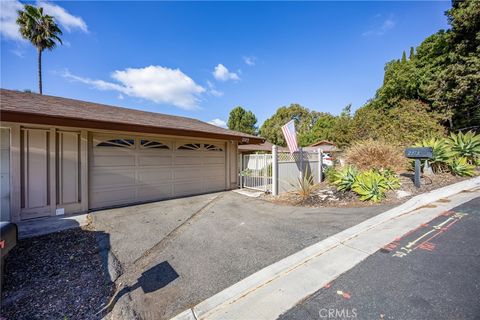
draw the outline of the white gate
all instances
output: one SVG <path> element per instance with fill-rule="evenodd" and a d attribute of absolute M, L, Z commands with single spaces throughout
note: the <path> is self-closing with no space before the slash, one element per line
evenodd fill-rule
<path fill-rule="evenodd" d="M 272 179 L 272 154 L 251 154 L 249 155 L 243 155 L 241 161 L 241 170 L 240 175 L 241 187 L 249 188 L 264 191 L 271 191 Z"/>

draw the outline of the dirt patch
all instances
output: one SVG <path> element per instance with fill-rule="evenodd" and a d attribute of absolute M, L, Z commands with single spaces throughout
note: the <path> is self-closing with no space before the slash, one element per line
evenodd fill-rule
<path fill-rule="evenodd" d="M 319 183 L 310 196 L 304 199 L 297 193 L 293 191 L 277 196 L 268 195 L 262 196 L 265 200 L 281 204 L 309 207 L 360 207 L 390 204 L 399 204 L 407 200 L 416 195 L 427 192 L 455 183 L 468 179 L 470 177 L 461 177 L 446 173 L 441 173 L 430 176 L 425 176 L 421 178 L 421 187 L 417 188 L 413 185 L 413 172 L 406 172 L 399 175 L 401 185 L 400 189 L 393 191 L 386 192 L 386 198 L 380 203 L 374 203 L 370 201 L 360 201 L 357 194 L 351 191 L 343 192 L 338 191 L 335 187 L 325 182 Z"/>
<path fill-rule="evenodd" d="M 21 240 L 15 249 L 11 251 L 6 261 L 6 269 L 5 284 L 2 294 L 1 315 L 7 319 L 99 319 L 103 316 L 99 312 L 108 301 L 113 292 L 114 288 L 104 273 L 94 231 L 77 228 L 37 237 Z"/>

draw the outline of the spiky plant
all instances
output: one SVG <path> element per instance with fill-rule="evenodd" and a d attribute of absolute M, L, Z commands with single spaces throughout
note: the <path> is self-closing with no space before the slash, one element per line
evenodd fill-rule
<path fill-rule="evenodd" d="M 394 190 L 400 188 L 401 184 L 400 185 L 400 180 L 398 176 L 394 171 L 387 169 L 385 170 L 380 170 L 377 172 L 385 178 L 385 182 L 389 190 Z"/>
<path fill-rule="evenodd" d="M 475 172 L 475 165 L 469 164 L 468 159 L 464 157 L 459 157 L 452 159 L 449 163 L 450 170 L 452 174 L 460 176 L 473 176 Z"/>
<path fill-rule="evenodd" d="M 450 137 L 446 140 L 446 144 L 451 148 L 452 152 L 454 152 L 456 156 L 466 158 L 469 164 L 477 164 L 478 160 L 480 157 L 480 134 L 476 135 L 473 131 L 469 131 L 466 133 L 459 132 L 459 134 L 451 133 Z"/>
<path fill-rule="evenodd" d="M 385 193 L 389 188 L 388 184 L 385 177 L 381 175 L 378 171 L 373 170 L 369 170 L 361 173 L 357 176 L 355 181 L 352 186 L 352 190 L 360 196 L 360 200 L 364 201 L 368 201 L 379 202 L 385 197 Z"/>
<path fill-rule="evenodd" d="M 415 146 L 420 147 L 431 147 L 433 150 L 433 158 L 428 160 L 428 161 L 431 166 L 434 173 L 444 172 L 448 171 L 448 162 L 453 158 L 454 154 L 451 149 L 449 145 L 446 143 L 445 139 L 435 138 L 429 138 L 431 139 L 426 139 L 421 142 L 416 144 Z"/>
<path fill-rule="evenodd" d="M 335 174 L 333 183 L 337 188 L 338 191 L 346 191 L 351 190 L 353 184 L 358 174 L 358 172 L 356 168 L 352 166 L 347 166 L 342 169 L 337 171 Z"/>
<path fill-rule="evenodd" d="M 297 185 L 297 191 L 296 189 L 297 194 L 299 194 L 302 199 L 303 200 L 307 199 L 312 193 L 316 188 L 316 186 L 314 183 L 314 179 L 312 175 L 310 174 L 308 168 L 302 178 L 298 178 Z"/>

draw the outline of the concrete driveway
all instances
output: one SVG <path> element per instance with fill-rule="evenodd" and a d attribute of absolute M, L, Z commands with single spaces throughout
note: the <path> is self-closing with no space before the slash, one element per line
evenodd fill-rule
<path fill-rule="evenodd" d="M 109 234 L 110 249 L 120 264 L 122 274 L 116 281 L 119 289 L 110 306 L 113 310 L 110 315 L 115 318 L 167 319 L 207 298 L 268 265 L 390 208 L 385 206 L 377 206 L 357 208 L 305 208 L 280 205 L 248 197 L 232 192 L 225 192 L 102 211 L 92 213 L 94 229 Z"/>

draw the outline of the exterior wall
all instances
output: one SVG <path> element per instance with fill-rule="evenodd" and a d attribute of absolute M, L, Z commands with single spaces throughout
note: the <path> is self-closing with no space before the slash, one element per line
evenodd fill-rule
<path fill-rule="evenodd" d="M 84 128 L 58 127 L 7 122 L 2 122 L 1 127 L 10 131 L 10 148 L 9 152 L 10 164 L 10 217 L 12 221 L 19 221 L 23 219 L 37 217 L 37 213 L 41 212 L 40 216 L 52 216 L 56 214 L 58 209 L 63 209 L 65 214 L 85 212 L 89 211 L 89 149 L 89 137 L 93 132 Z M 225 189 L 237 188 L 237 142 L 202 138 L 201 140 L 212 141 L 226 146 L 225 181 Z M 132 136 L 146 136 L 138 133 L 102 130 L 95 130 L 94 133 L 117 134 L 124 134 Z M 25 198 L 26 191 L 21 188 L 27 184 L 30 188 L 29 193 L 33 198 Z M 179 138 L 175 136 L 159 135 L 150 135 L 154 137 Z M 25 161 L 25 150 L 31 152 L 29 160 Z M 182 140 L 197 139 L 196 137 L 181 137 Z M 26 136 L 25 132 L 33 133 L 30 137 Z M 25 173 L 30 169 L 30 177 Z M 43 174 L 40 168 L 45 168 Z"/>
<path fill-rule="evenodd" d="M 239 176 L 238 163 L 238 144 L 239 143 L 231 141 L 233 142 L 228 143 L 229 147 L 229 165 L 230 189 L 233 189 L 238 188 L 238 180 Z"/>

